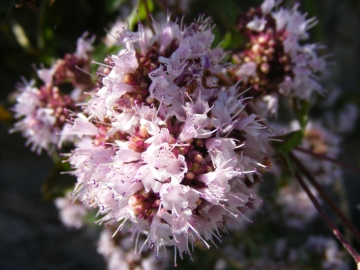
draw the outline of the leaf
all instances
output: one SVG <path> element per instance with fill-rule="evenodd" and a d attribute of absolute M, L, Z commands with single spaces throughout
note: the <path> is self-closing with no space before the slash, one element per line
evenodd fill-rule
<path fill-rule="evenodd" d="M 323 28 L 324 20 L 323 16 L 324 12 L 321 12 L 321 5 L 318 4 L 317 1 L 309 0 L 304 0 L 302 3 L 304 10 L 306 10 L 308 15 L 307 15 L 306 19 L 310 19 L 316 17 L 317 24 L 315 27 L 310 30 L 312 37 L 313 40 L 324 40 L 324 32 Z"/>
<path fill-rule="evenodd" d="M 301 130 L 297 130 L 289 133 L 288 134 L 276 137 L 276 139 L 280 140 L 282 141 L 275 141 L 272 143 L 275 149 L 276 150 L 284 154 L 286 154 L 288 153 L 301 143 L 303 136 L 303 134 Z"/>
<path fill-rule="evenodd" d="M 152 0 L 138 0 L 138 2 L 134 9 L 132 11 L 128 19 L 130 28 L 130 30 L 133 30 L 137 24 L 138 21 L 140 21 L 144 20 L 149 16 L 154 9 L 154 5 Z"/>
<path fill-rule="evenodd" d="M 68 163 L 63 163 L 60 161 L 55 164 L 47 179 L 43 185 L 41 191 L 42 191 L 43 199 L 46 201 L 52 200 L 60 196 L 64 196 L 67 190 L 73 189 L 76 178 L 68 174 L 63 173 L 70 171 L 70 167 Z"/>
<path fill-rule="evenodd" d="M 112 13 L 110 12 L 114 12 L 119 9 L 120 6 L 125 3 L 125 0 L 111 0 L 113 1 L 108 1 L 106 2 L 106 6 L 107 12 Z"/>
<path fill-rule="evenodd" d="M 0 122 L 7 124 L 11 124 L 14 120 L 12 114 L 5 108 L 1 105 L 0 106 Z"/>
<path fill-rule="evenodd" d="M 89 226 L 96 226 L 94 227 L 98 228 L 98 225 L 96 223 L 100 218 L 101 220 L 101 214 L 99 217 L 98 212 L 99 211 L 92 210 L 94 209 L 89 209 L 86 215 L 83 220 L 85 224 L 87 224 Z"/>
<path fill-rule="evenodd" d="M 309 102 L 305 100 L 295 99 L 294 101 L 295 107 L 294 109 L 296 117 L 299 122 L 302 131 L 304 131 L 308 122 L 309 118 L 309 110 L 310 104 Z"/>
<path fill-rule="evenodd" d="M 292 132 L 291 132 L 285 135 L 277 137 L 276 139 L 282 140 L 280 141 L 274 141 L 272 144 L 276 151 L 280 152 L 285 160 L 288 168 L 292 175 L 293 174 L 295 173 L 295 166 L 294 164 L 289 157 L 289 152 L 291 151 L 297 146 L 302 143 L 301 142 L 303 137 L 303 132 L 300 130 Z"/>
<path fill-rule="evenodd" d="M 232 50 L 240 48 L 244 43 L 244 37 L 238 32 L 234 29 L 229 30 L 231 31 L 226 32 L 223 38 L 223 41 L 220 46 L 226 50 Z"/>

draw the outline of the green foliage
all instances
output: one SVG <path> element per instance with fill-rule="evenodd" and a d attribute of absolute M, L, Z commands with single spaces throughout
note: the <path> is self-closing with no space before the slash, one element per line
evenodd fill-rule
<path fill-rule="evenodd" d="M 138 0 L 137 4 L 132 11 L 128 18 L 129 24 L 131 30 L 134 30 L 135 26 L 136 26 L 138 21 L 142 21 L 148 18 L 148 15 L 153 12 L 154 8 L 154 4 L 152 0 Z"/>
<path fill-rule="evenodd" d="M 223 41 L 220 46 L 226 50 L 232 50 L 240 48 L 243 44 L 244 46 L 244 39 L 243 35 L 239 35 L 241 34 L 233 28 L 226 32 L 225 35 L 223 37 Z"/>
<path fill-rule="evenodd" d="M 74 177 L 68 173 L 71 171 L 70 164 L 63 161 L 59 159 L 55 164 L 48 177 L 44 183 L 41 190 L 42 191 L 43 199 L 47 201 L 51 201 L 60 196 L 64 196 L 68 190 L 72 190 L 76 181 L 75 177 Z"/>
<path fill-rule="evenodd" d="M 276 150 L 283 154 L 287 154 L 288 153 L 301 143 L 303 136 L 302 131 L 298 130 L 299 131 L 294 131 L 287 134 L 276 137 L 277 140 L 281 140 L 273 142 L 273 145 L 275 149 Z"/>
<path fill-rule="evenodd" d="M 97 223 L 96 225 L 96 221 L 98 221 L 101 217 L 102 216 L 98 216 L 96 211 L 95 209 L 93 210 L 89 210 L 84 219 L 84 223 L 89 226 L 93 226 L 97 228 L 99 227 Z"/>
<path fill-rule="evenodd" d="M 113 0 L 111 1 L 107 0 L 106 3 L 106 8 L 107 12 L 111 13 L 112 12 L 116 11 L 119 7 L 127 2 L 127 0 Z"/>
<path fill-rule="evenodd" d="M 294 109 L 296 117 L 300 124 L 301 130 L 304 131 L 309 120 L 309 112 L 310 102 L 305 100 L 298 99 L 294 99 L 294 105 L 295 103 Z"/>
<path fill-rule="evenodd" d="M 295 131 L 289 133 L 285 135 L 279 136 L 276 139 L 280 141 L 275 141 L 273 142 L 273 146 L 277 152 L 278 151 L 281 154 L 285 161 L 289 170 L 290 170 L 291 174 L 294 174 L 295 170 L 295 166 L 289 157 L 289 153 L 297 146 L 302 143 L 301 142 L 303 137 L 303 132 L 301 130 Z"/>

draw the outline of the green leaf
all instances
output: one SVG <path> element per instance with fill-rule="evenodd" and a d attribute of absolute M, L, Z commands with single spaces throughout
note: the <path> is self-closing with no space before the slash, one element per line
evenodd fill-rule
<path fill-rule="evenodd" d="M 220 46 L 226 50 L 232 50 L 240 48 L 243 44 L 244 46 L 244 37 L 238 32 L 234 29 L 229 30 L 231 31 L 226 32 L 223 38 L 223 41 Z"/>
<path fill-rule="evenodd" d="M 288 153 L 301 143 L 303 137 L 303 133 L 301 130 L 297 130 L 289 133 L 288 134 L 276 137 L 276 139 L 281 140 L 279 141 L 275 141 L 272 143 L 275 149 L 276 150 L 284 154 L 286 154 Z"/>
<path fill-rule="evenodd" d="M 126 0 L 110 0 L 112 1 L 107 1 L 106 5 L 106 9 L 108 13 L 114 12 L 119 9 L 120 6 L 126 2 Z"/>
<path fill-rule="evenodd" d="M 317 21 L 317 25 L 309 31 L 311 35 L 313 40 L 318 40 L 316 41 L 324 40 L 324 32 L 323 27 L 324 21 L 322 17 L 323 17 L 323 12 L 319 12 L 321 9 L 321 5 L 318 4 L 317 1 L 309 0 L 304 0 L 302 3 L 303 7 L 303 11 L 304 9 L 308 15 L 307 15 L 306 19 L 310 19 L 314 17 L 316 17 Z"/>
<path fill-rule="evenodd" d="M 43 195 L 43 199 L 47 201 L 52 200 L 60 196 L 64 196 L 64 195 L 69 189 L 73 189 L 75 182 L 75 177 L 68 174 L 64 174 L 64 172 L 68 172 L 70 169 L 69 163 L 63 163 L 60 161 L 55 164 L 47 179 L 43 185 L 41 190 Z"/>
<path fill-rule="evenodd" d="M 100 218 L 101 220 L 101 216 L 97 216 L 97 211 L 95 211 L 91 209 L 92 210 L 89 210 L 84 219 L 84 223 L 88 225 L 89 226 L 94 226 L 98 227 L 98 225 L 96 225 L 96 220 L 97 222 Z"/>
<path fill-rule="evenodd" d="M 289 157 L 288 153 L 301 143 L 303 136 L 303 132 L 300 130 L 297 131 L 291 132 L 285 135 L 280 136 L 275 139 L 277 139 L 281 140 L 279 141 L 274 141 L 272 144 L 276 151 L 280 152 L 285 160 L 286 163 L 289 170 L 292 175 L 295 173 L 295 166 L 294 164 Z"/>
<path fill-rule="evenodd" d="M 146 19 L 150 13 L 152 13 L 154 9 L 154 5 L 152 0 L 138 0 L 138 2 L 134 9 L 132 11 L 128 19 L 130 28 L 130 30 L 133 30 L 137 24 L 138 21 L 141 21 Z"/>
<path fill-rule="evenodd" d="M 294 109 L 296 117 L 300 124 L 302 131 L 304 131 L 308 122 L 309 118 L 309 110 L 310 104 L 309 102 L 305 100 L 295 99 L 294 101 L 295 107 Z"/>

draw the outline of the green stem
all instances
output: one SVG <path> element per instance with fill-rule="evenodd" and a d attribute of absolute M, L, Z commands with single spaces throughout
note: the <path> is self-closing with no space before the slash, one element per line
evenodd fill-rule
<path fill-rule="evenodd" d="M 147 17 L 146 15 L 146 20 L 148 25 L 151 29 L 154 34 L 156 34 L 153 28 L 152 23 L 150 19 L 150 16 L 152 16 L 149 9 L 148 5 L 147 0 L 142 0 L 144 6 L 146 11 Z"/>

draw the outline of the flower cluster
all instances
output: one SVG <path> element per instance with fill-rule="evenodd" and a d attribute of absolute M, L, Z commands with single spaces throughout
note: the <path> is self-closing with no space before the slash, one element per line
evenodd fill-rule
<path fill-rule="evenodd" d="M 236 218 L 254 207 L 255 196 L 247 189 L 246 182 L 254 181 L 254 177 L 266 168 L 267 156 L 270 150 L 269 141 L 272 135 L 256 115 L 246 113 L 247 98 L 242 98 L 238 85 L 227 88 L 218 86 L 216 74 L 222 70 L 221 60 L 224 55 L 223 49 L 210 47 L 214 38 L 208 20 L 201 17 L 188 26 L 169 21 L 161 24 L 154 23 L 153 27 L 157 32 L 151 37 L 147 37 L 140 23 L 138 32 L 131 32 L 124 29 L 118 33 L 118 42 L 124 47 L 118 54 L 107 57 L 105 66 L 111 70 L 102 80 L 102 87 L 96 91 L 86 105 L 85 112 L 73 121 L 72 132 L 80 137 L 76 147 L 68 157 L 78 181 L 76 189 L 82 201 L 92 207 L 99 208 L 99 214 L 103 215 L 100 221 L 110 225 L 118 223 L 121 230 L 127 220 L 132 223 L 132 232 L 138 238 L 141 232 L 147 235 L 145 243 L 159 254 L 161 246 L 175 246 L 175 254 L 191 254 L 191 249 L 198 240 L 208 247 L 208 243 L 220 238 L 219 231 L 229 218 Z"/>
<path fill-rule="evenodd" d="M 89 61 L 90 53 L 92 49 L 91 44 L 94 39 L 85 39 L 86 34 L 78 39 L 77 48 L 75 54 L 66 54 L 63 59 L 59 59 L 54 63 L 50 69 L 42 68 L 37 70 L 37 74 L 43 83 L 39 88 L 35 87 L 35 80 L 28 82 L 24 80 L 18 87 L 19 93 L 17 97 L 17 103 L 13 109 L 15 113 L 15 118 L 21 118 L 10 132 L 21 131 L 27 139 L 27 145 L 32 144 L 31 150 L 40 153 L 43 149 L 51 153 L 56 147 L 60 147 L 64 138 L 61 138 L 60 134 L 71 118 L 71 111 L 78 110 L 75 103 L 83 99 L 83 92 L 93 85 L 88 74 L 80 70 L 89 70 Z M 71 94 L 64 94 L 61 90 L 62 85 L 69 82 L 73 88 Z"/>
<path fill-rule="evenodd" d="M 166 267 L 167 247 L 172 247 L 176 265 L 177 256 L 192 255 L 196 246 L 209 247 L 223 241 L 227 245 L 219 257 L 209 258 L 217 269 L 223 269 L 241 258 L 241 265 L 247 269 L 301 268 L 305 263 L 313 266 L 313 254 L 323 257 L 322 265 L 323 269 L 347 269 L 335 244 L 326 238 L 294 236 L 289 243 L 285 239 L 295 231 L 310 231 L 308 225 L 315 220 L 316 210 L 305 189 L 300 186 L 302 175 L 295 180 L 294 175 L 301 172 L 313 182 L 318 181 L 316 189 L 304 182 L 315 197 L 322 196 L 321 186 L 331 189 L 341 177 L 341 172 L 334 159 L 339 153 L 340 135 L 352 129 L 357 118 L 356 105 L 342 104 L 335 91 L 317 110 L 308 110 L 313 92 L 323 92 L 318 80 L 326 73 L 326 58 L 317 54 L 322 45 L 306 43 L 309 37 L 308 30 L 317 23 L 315 18 L 308 19 L 300 12 L 298 3 L 290 10 L 283 8 L 278 0 L 265 0 L 261 6 L 238 16 L 236 27 L 238 34 L 245 37 L 244 47 L 228 53 L 213 44 L 215 39 L 211 19 L 202 15 L 190 24 L 168 19 L 160 24 L 154 21 L 151 26 L 144 27 L 139 20 L 136 31 L 130 31 L 122 20 L 116 22 L 95 52 L 104 59 L 102 63 L 91 62 L 98 65 L 96 81 L 89 74 L 93 38 L 87 39 L 85 33 L 78 41 L 76 52 L 56 61 L 50 69 L 41 68 L 36 72 L 43 84 L 37 88 L 34 81 L 22 83 L 14 110 L 19 120 L 12 131 L 22 131 L 34 151 L 61 152 L 61 157 L 54 155 L 56 166 L 77 177 L 75 187 L 61 185 L 64 196 L 54 200 L 63 222 L 67 227 L 82 228 L 89 220 L 88 216 L 95 216 L 97 223 L 105 225 L 98 243 L 98 252 L 104 257 L 109 269 L 160 269 Z M 280 118 L 267 122 L 264 118 L 277 115 L 279 108 L 289 114 L 279 114 Z M 231 231 L 231 238 L 222 237 L 222 233 Z M 64 141 L 71 143 L 69 148 L 61 147 Z M 335 103 L 339 106 L 337 112 L 332 109 Z M 155 7 L 144 7 L 147 13 Z M 252 225 L 252 218 L 261 221 Z M 315 249 L 314 254 L 309 253 L 308 248 Z M 75 188 L 70 194 L 66 188 Z M 263 205 L 260 197 L 267 198 Z M 226 63 L 225 59 L 232 59 L 232 63 Z M 315 268 L 321 267 L 317 259 Z M 318 114 L 317 120 L 309 119 Z M 274 174 L 262 176 L 268 171 Z"/>
<path fill-rule="evenodd" d="M 247 37 L 248 41 L 246 48 L 239 53 L 233 55 L 233 60 L 241 66 L 234 68 L 231 72 L 236 79 L 242 79 L 242 86 L 251 88 L 250 94 L 261 98 L 267 105 L 267 110 L 274 115 L 277 111 L 279 100 L 279 94 L 308 100 L 313 90 L 321 93 L 321 87 L 318 81 L 319 77 L 325 72 L 326 63 L 323 57 L 317 56 L 317 51 L 323 47 L 318 44 L 308 44 L 303 42 L 309 37 L 308 30 L 316 24 L 316 18 L 306 19 L 306 14 L 300 13 L 298 9 L 299 5 L 295 4 L 292 10 L 279 7 L 275 0 L 266 0 L 260 7 L 251 9 L 246 13 L 239 16 L 237 27 L 239 31 Z"/>

